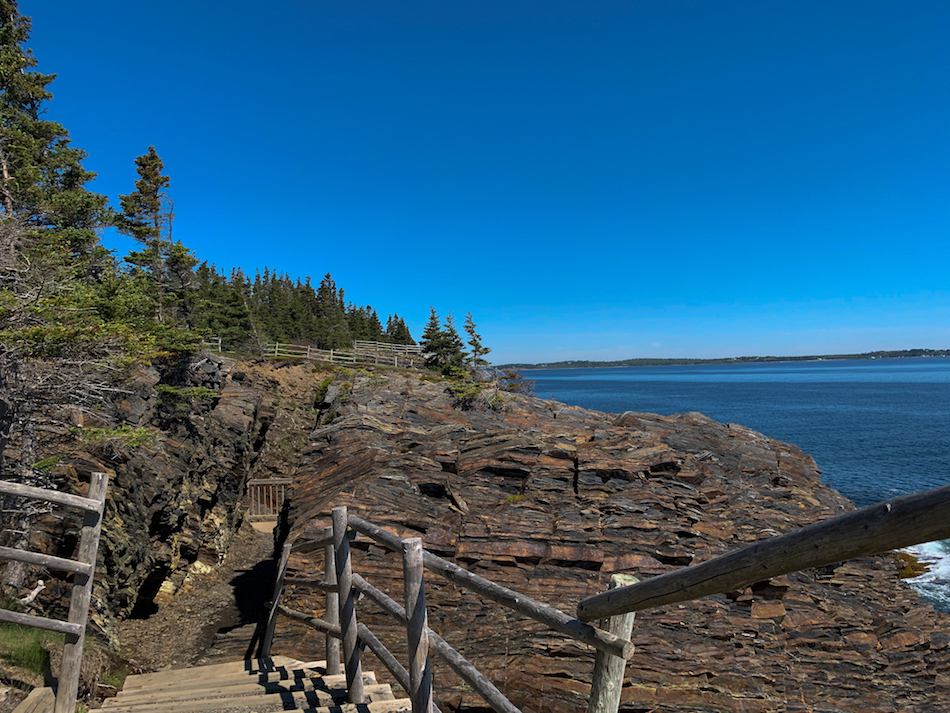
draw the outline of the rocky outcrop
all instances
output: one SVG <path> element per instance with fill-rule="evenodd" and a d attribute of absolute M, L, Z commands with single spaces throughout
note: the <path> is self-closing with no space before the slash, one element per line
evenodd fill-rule
<path fill-rule="evenodd" d="M 61 489 L 82 494 L 87 491 L 90 472 L 106 471 L 110 477 L 93 597 L 91 625 L 116 643 L 119 621 L 130 616 L 148 616 L 162 600 L 174 595 L 194 573 L 206 571 L 221 562 L 242 516 L 238 503 L 243 494 L 261 427 L 259 415 L 261 391 L 243 383 L 242 374 L 234 372 L 234 361 L 220 358 L 199 359 L 170 385 L 167 376 L 152 368 L 139 368 L 125 384 L 113 408 L 117 418 L 110 423 L 86 415 L 79 424 L 87 429 L 119 423 L 129 428 L 123 436 L 107 430 L 78 439 L 66 431 L 48 432 L 47 437 L 62 440 L 62 456 L 55 475 Z M 60 510 L 37 521 L 34 534 L 34 549 L 69 557 L 76 542 L 79 515 Z M 47 614 L 65 619 L 70 588 L 64 580 L 51 580 L 36 605 Z"/>
<path fill-rule="evenodd" d="M 423 537 L 426 547 L 487 577 L 571 613 L 581 598 L 605 590 L 610 574 L 625 571 L 644 579 L 849 510 L 852 504 L 824 484 L 813 460 L 797 448 L 736 425 L 716 423 L 697 413 L 666 417 L 640 413 L 604 414 L 522 396 L 502 395 L 498 409 L 459 410 L 445 385 L 393 374 L 385 384 L 378 376 L 356 378 L 336 420 L 313 431 L 299 464 L 286 530 L 295 540 L 326 524 L 328 507 L 337 504 L 403 535 Z M 785 576 L 739 591 L 637 614 L 633 637 L 637 651 L 628 663 L 622 706 L 624 711 L 933 711 L 950 709 L 950 616 L 935 611 L 898 579 L 899 564 L 887 555 Z M 525 711 L 576 711 L 586 706 L 593 655 L 587 648 L 431 576 L 427 581 L 430 625 L 478 666 Z M 364 539 L 355 540 L 355 569 L 399 599 L 402 579 L 393 556 Z M 436 683 L 442 708 L 482 705 L 437 661 Z M 360 616 L 398 653 L 403 647 L 396 625 L 363 603 Z M 318 557 L 293 559 L 293 569 L 313 575 L 323 567 Z M 298 608 L 320 608 L 320 599 L 294 590 Z"/>

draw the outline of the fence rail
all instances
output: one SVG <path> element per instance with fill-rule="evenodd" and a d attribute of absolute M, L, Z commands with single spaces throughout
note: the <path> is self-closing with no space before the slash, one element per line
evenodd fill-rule
<path fill-rule="evenodd" d="M 252 479 L 247 481 L 248 517 L 251 522 L 258 521 L 276 521 L 284 502 L 289 487 L 294 480 L 290 478 L 271 478 L 269 479 Z"/>
<path fill-rule="evenodd" d="M 410 345 L 396 345 L 372 342 L 357 342 L 353 349 L 333 350 L 324 350 L 308 345 L 276 343 L 268 343 L 264 345 L 264 356 L 271 358 L 296 358 L 333 363 L 355 364 L 360 363 L 411 368 L 421 368 L 425 363 L 419 347 Z"/>
<path fill-rule="evenodd" d="M 84 514 L 76 560 L 72 560 L 8 548 L 0 548 L 0 557 L 74 573 L 71 601 L 67 621 L 63 621 L 9 611 L 0 609 L 0 621 L 36 627 L 66 634 L 54 707 L 55 713 L 75 713 L 83 649 L 83 640 L 87 622 L 108 480 L 107 473 L 96 472 L 91 474 L 88 497 L 81 497 L 55 491 L 0 480 L 0 494 L 22 497 L 80 509 Z"/>
<path fill-rule="evenodd" d="M 431 669 L 428 657 L 429 648 L 434 651 L 498 713 L 519 713 L 518 709 L 481 673 L 456 650 L 428 627 L 423 578 L 423 568 L 436 573 L 452 582 L 532 618 L 578 641 L 589 644 L 603 654 L 595 659 L 594 683 L 607 693 L 599 697 L 598 707 L 589 709 L 590 713 L 617 713 L 625 661 L 634 652 L 628 633 L 619 635 L 577 620 L 562 612 L 474 574 L 423 549 L 419 538 L 405 540 L 364 520 L 348 514 L 344 505 L 332 509 L 333 526 L 314 540 L 284 546 L 278 568 L 278 575 L 260 652 L 260 656 L 269 656 L 278 613 L 293 618 L 323 633 L 327 638 L 327 667 L 339 666 L 340 641 L 350 703 L 363 704 L 360 648 L 369 647 L 406 690 L 413 703 L 413 713 L 429 713 L 433 710 Z M 291 550 L 312 551 L 322 547 L 326 554 L 324 579 L 305 582 L 326 591 L 326 620 L 280 605 Z M 349 541 L 358 532 L 387 548 L 403 554 L 404 604 L 397 602 L 352 571 Z M 356 604 L 357 594 L 365 595 L 406 626 L 410 652 L 408 667 L 403 666 L 357 618 Z"/>
<path fill-rule="evenodd" d="M 819 522 L 788 534 L 768 539 L 706 562 L 639 582 L 632 575 L 613 575 L 609 590 L 580 601 L 576 618 L 478 576 L 421 548 L 421 540 L 406 540 L 348 513 L 342 505 L 333 509 L 333 526 L 313 540 L 285 545 L 261 655 L 269 656 L 276 614 L 280 613 L 303 622 L 326 635 L 328 667 L 338 674 L 341 639 L 350 703 L 362 703 L 360 647 L 370 648 L 409 694 L 415 713 L 434 712 L 427 651 L 433 650 L 498 713 L 517 713 L 517 709 L 493 684 L 427 626 L 422 569 L 428 569 L 456 584 L 539 621 L 596 649 L 588 713 L 617 713 L 626 661 L 634 650 L 630 641 L 634 612 L 729 591 L 787 573 L 950 537 L 950 485 L 898 498 Z M 352 571 L 349 541 L 358 532 L 389 549 L 403 553 L 405 604 L 400 604 Z M 324 580 L 291 580 L 326 591 L 326 620 L 279 605 L 290 551 L 308 552 L 324 547 L 326 570 Z M 409 668 L 403 667 L 364 625 L 357 621 L 356 592 L 373 600 L 386 612 L 406 625 L 410 647 Z M 600 619 L 603 629 L 584 623 Z"/>

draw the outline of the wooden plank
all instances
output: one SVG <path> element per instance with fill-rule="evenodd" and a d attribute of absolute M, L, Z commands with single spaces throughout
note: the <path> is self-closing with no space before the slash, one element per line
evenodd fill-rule
<path fill-rule="evenodd" d="M 88 511 L 102 513 L 103 503 L 93 498 L 82 497 L 54 490 L 34 487 L 8 481 L 0 481 L 0 493 L 25 497 Z"/>
<path fill-rule="evenodd" d="M 620 704 L 623 681 L 626 665 L 626 659 L 617 657 L 598 650 L 595 654 L 595 662 L 592 677 L 591 693 L 588 703 L 588 713 L 617 713 Z M 635 613 L 630 612 L 612 617 L 601 625 L 604 629 L 616 635 L 629 640 L 634 622 Z M 615 574 L 611 577 L 609 588 L 614 589 L 636 583 L 638 579 L 631 575 Z"/>
<path fill-rule="evenodd" d="M 506 588 L 472 573 L 425 550 L 423 555 L 425 567 L 458 585 L 464 587 L 538 621 L 576 640 L 581 641 L 607 653 L 626 659 L 632 655 L 633 648 L 629 641 L 574 618 L 555 608 L 536 601 L 511 589 Z M 395 551 L 399 551 L 401 539 L 391 533 L 355 516 L 349 516 L 349 522 L 353 528 Z"/>
<path fill-rule="evenodd" d="M 84 636 L 92 592 L 95 566 L 102 525 L 101 513 L 109 482 L 108 474 L 101 472 L 92 472 L 88 496 L 101 504 L 99 510 L 86 512 L 81 530 L 79 550 L 77 555 L 79 562 L 88 568 L 88 572 L 77 574 L 74 580 L 68 619 L 70 623 L 80 628 L 79 632 L 67 634 L 65 639 L 56 698 L 55 713 L 74 713 L 75 709 L 82 663 Z"/>
<path fill-rule="evenodd" d="M 57 620 L 0 609 L 0 622 L 12 623 L 24 626 L 30 626 L 67 634 L 82 634 L 84 627 L 74 624 Z"/>
<path fill-rule="evenodd" d="M 357 642 L 356 592 L 353 588 L 353 577 L 351 566 L 349 540 L 347 534 L 348 522 L 346 506 L 337 506 L 331 510 L 332 515 L 335 557 L 335 567 L 339 592 L 340 625 L 342 630 L 342 645 L 343 661 L 349 695 L 349 703 L 360 704 L 365 702 L 362 683 L 360 654 Z"/>
<path fill-rule="evenodd" d="M 322 662 L 306 663 L 294 658 L 279 655 L 262 659 L 252 659 L 201 666 L 191 670 L 199 671 L 202 681 L 223 676 L 256 676 L 261 673 L 280 672 L 290 672 L 304 668 L 319 668 Z M 185 675 L 182 670 L 166 670 L 151 673 L 134 674 L 127 677 L 123 690 L 165 685 L 182 680 Z"/>
<path fill-rule="evenodd" d="M 289 542 L 283 546 L 276 574 L 274 589 L 272 596 L 270 610 L 264 635 L 261 642 L 260 651 L 261 657 L 269 657 L 276 626 L 276 617 L 281 597 L 290 554 L 292 546 Z"/>
<path fill-rule="evenodd" d="M 456 650 L 432 630 L 427 630 L 431 647 L 441 656 L 457 675 L 461 678 L 498 713 L 521 713 L 492 683 Z M 406 622 L 406 612 L 405 608 L 383 592 L 372 585 L 359 575 L 353 574 L 353 581 L 358 590 L 373 600 L 390 615 L 401 621 Z"/>
<path fill-rule="evenodd" d="M 52 713 L 55 702 L 55 695 L 53 689 L 48 687 L 34 688 L 29 694 L 13 711 L 13 713 Z"/>
<path fill-rule="evenodd" d="M 269 479 L 254 479 L 248 480 L 246 486 L 265 485 L 278 485 L 282 484 L 285 485 L 293 483 L 293 478 L 273 478 Z"/>
<path fill-rule="evenodd" d="M 95 567 L 86 563 L 39 553 L 5 547 L 0 547 L 0 559 L 14 560 L 49 568 L 54 570 L 70 572 L 89 576 L 93 571 Z M 97 518 L 99 513 L 93 513 Z"/>
<path fill-rule="evenodd" d="M 422 540 L 417 538 L 403 540 L 402 545 L 405 610 L 408 614 L 406 621 L 412 708 L 413 713 L 430 713 L 432 706 L 432 675 L 428 652 L 428 624 L 423 572 L 424 573 Z"/>
<path fill-rule="evenodd" d="M 708 561 L 628 586 L 594 595 L 581 601 L 577 609 L 578 618 L 588 621 L 735 590 L 774 577 L 808 568 L 833 564 L 852 558 L 872 555 L 921 543 L 950 538 L 950 485 L 897 498 L 804 527 L 796 531 L 762 541 Z"/>

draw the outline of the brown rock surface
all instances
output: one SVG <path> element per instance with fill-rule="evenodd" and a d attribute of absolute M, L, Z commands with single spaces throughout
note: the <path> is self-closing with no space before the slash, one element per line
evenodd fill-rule
<path fill-rule="evenodd" d="M 444 385 L 393 372 L 386 377 L 356 375 L 349 399 L 338 406 L 339 418 L 313 431 L 300 461 L 288 522 L 294 539 L 326 524 L 328 508 L 336 504 L 405 536 L 422 536 L 428 548 L 488 578 L 571 613 L 581 598 L 604 590 L 611 573 L 625 571 L 644 579 L 849 510 L 852 504 L 824 484 L 812 459 L 797 448 L 736 425 L 721 424 L 695 413 L 666 417 L 637 413 L 611 415 L 508 394 L 501 410 L 457 410 Z M 950 711 L 950 617 L 927 606 L 897 576 L 898 564 L 886 555 L 789 575 L 739 591 L 637 614 L 633 637 L 637 651 L 628 663 L 622 711 Z M 579 711 L 586 703 L 593 657 L 589 649 L 526 619 L 432 577 L 426 580 L 431 626 L 467 656 L 525 711 Z M 355 540 L 355 570 L 399 599 L 402 579 L 393 555 L 362 538 Z M 481 704 L 437 661 L 436 684 L 442 708 Z M 363 600 L 359 614 L 400 656 L 404 655 L 397 627 Z M 320 599 L 299 589 L 288 595 L 297 608 L 320 611 Z M 323 566 L 318 558 L 294 557 L 293 571 L 316 573 Z"/>

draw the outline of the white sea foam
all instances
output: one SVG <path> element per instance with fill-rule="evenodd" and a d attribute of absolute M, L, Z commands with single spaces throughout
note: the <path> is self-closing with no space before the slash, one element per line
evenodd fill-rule
<path fill-rule="evenodd" d="M 905 550 L 929 567 L 929 571 L 918 577 L 907 579 L 908 583 L 920 593 L 922 597 L 937 608 L 946 611 L 950 611 L 950 540 L 944 540 L 913 546 Z"/>

